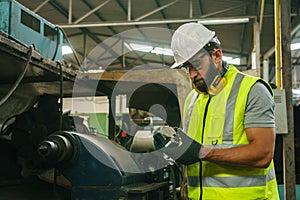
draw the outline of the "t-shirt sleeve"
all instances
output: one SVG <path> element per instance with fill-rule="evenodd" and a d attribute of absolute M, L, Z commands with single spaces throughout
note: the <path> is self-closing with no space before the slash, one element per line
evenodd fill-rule
<path fill-rule="evenodd" d="M 260 82 L 256 82 L 252 87 L 248 95 L 245 114 L 244 122 L 244 126 L 245 128 L 256 127 L 275 127 L 275 122 L 274 109 L 275 105 L 274 100 L 272 96 L 264 84 Z"/>

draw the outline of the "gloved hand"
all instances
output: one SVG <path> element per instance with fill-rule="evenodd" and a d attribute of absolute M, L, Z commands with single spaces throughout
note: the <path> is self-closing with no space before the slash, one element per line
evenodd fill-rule
<path fill-rule="evenodd" d="M 173 127 L 167 126 L 163 126 L 156 130 L 154 135 L 153 137 L 154 141 L 154 145 L 156 150 L 159 149 L 163 148 L 165 145 L 175 138 L 176 134 L 176 132 Z"/>
<path fill-rule="evenodd" d="M 178 128 L 176 134 L 174 138 L 169 138 L 158 136 L 154 137 L 154 142 L 155 144 L 157 138 L 159 138 L 160 139 L 159 144 L 164 144 L 164 147 L 158 150 L 166 154 L 173 159 L 182 164 L 187 165 L 195 163 L 201 161 L 200 157 L 202 145 L 188 136 L 186 133 L 184 133 L 182 129 Z M 164 142 L 161 138 L 165 138 Z"/>

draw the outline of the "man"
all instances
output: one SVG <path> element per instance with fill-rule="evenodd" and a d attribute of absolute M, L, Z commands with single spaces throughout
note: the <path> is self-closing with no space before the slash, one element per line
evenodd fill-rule
<path fill-rule="evenodd" d="M 183 164 L 187 165 L 188 193 L 189 199 L 244 199 L 279 199 L 273 161 L 275 138 L 274 104 L 272 89 L 263 79 L 246 75 L 238 71 L 234 66 L 222 61 L 222 52 L 219 41 L 215 36 L 214 32 L 197 23 L 188 23 L 179 27 L 173 34 L 171 45 L 176 63 L 171 68 L 184 68 L 188 70 L 194 89 L 187 97 L 184 112 L 183 127 L 188 136 L 179 131 L 183 145 L 164 152 Z"/>

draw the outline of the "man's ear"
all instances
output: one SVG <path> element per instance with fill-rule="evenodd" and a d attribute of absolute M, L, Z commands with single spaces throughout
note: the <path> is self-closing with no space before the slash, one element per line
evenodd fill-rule
<path fill-rule="evenodd" d="M 218 63 L 222 61 L 222 50 L 220 49 L 216 49 L 213 53 L 213 55 L 215 59 L 215 63 Z"/>

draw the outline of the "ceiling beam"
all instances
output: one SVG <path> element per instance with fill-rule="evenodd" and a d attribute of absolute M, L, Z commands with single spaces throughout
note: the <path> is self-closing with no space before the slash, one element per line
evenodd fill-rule
<path fill-rule="evenodd" d="M 101 20 L 102 21 L 106 21 L 101 15 L 96 12 L 94 13 L 97 17 L 97 18 Z M 92 10 L 93 8 L 89 3 L 87 0 L 81 0 Z M 117 56 L 117 60 L 118 58 L 121 62 L 122 58 L 119 58 L 118 53 L 117 53 L 113 51 L 112 52 L 113 56 Z M 117 30 L 116 32 L 112 27 L 107 27 L 108 29 L 112 31 L 113 34 L 117 34 Z M 102 41 L 103 40 L 97 39 L 101 41 L 101 45 L 104 45 L 106 49 L 107 48 L 110 48 L 107 45 L 102 43 Z M 91 32 L 88 33 L 89 37 L 92 37 L 99 38 L 95 36 L 93 34 L 93 37 Z M 97 43 L 100 44 L 100 42 Z"/>
<path fill-rule="evenodd" d="M 203 15 L 204 15 L 203 7 L 202 0 L 199 0 L 200 14 Z"/>
<path fill-rule="evenodd" d="M 69 9 L 68 16 L 68 23 L 71 24 L 72 22 L 72 12 L 73 0 L 69 0 L 69 4 L 68 11 Z"/>
<path fill-rule="evenodd" d="M 205 18 L 207 17 L 216 15 L 230 11 L 237 8 L 245 6 L 245 5 L 249 3 L 245 3 L 245 4 L 238 5 L 234 7 L 230 7 L 225 9 L 214 12 L 208 13 L 210 14 L 202 15 L 201 18 Z"/>
<path fill-rule="evenodd" d="M 128 6 L 127 15 L 127 20 L 130 21 L 131 21 L 131 0 L 128 0 L 127 8 Z"/>
<path fill-rule="evenodd" d="M 96 44 L 100 44 L 104 46 L 104 48 L 110 48 L 107 45 L 102 43 L 102 40 L 101 40 L 93 34 L 86 28 L 82 27 L 79 27 L 82 32 L 87 34 L 90 38 L 96 42 Z M 65 9 L 54 0 L 52 0 L 48 3 L 50 4 L 64 16 L 68 19 L 69 15 L 66 9 Z M 90 9 L 92 8 L 90 4 L 84 0 L 83 1 Z M 118 54 L 116 52 L 112 52 L 113 56 L 117 56 Z M 98 18 L 102 18 L 96 12 L 95 14 Z M 116 34 L 116 33 L 111 27 L 107 27 L 109 28 L 113 31 L 112 32 Z M 72 16 L 71 17 L 72 19 L 76 19 Z M 79 62 L 78 64 L 80 64 Z"/>
<path fill-rule="evenodd" d="M 167 18 L 164 11 L 162 10 L 160 11 L 163 17 L 163 19 L 166 19 Z M 161 6 L 160 3 L 160 1 L 159 0 L 155 0 L 156 2 L 156 4 L 159 8 Z M 171 24 L 166 24 L 168 28 L 168 29 L 172 30 L 172 29 L 170 25 Z"/>
<path fill-rule="evenodd" d="M 44 2 L 40 4 L 37 8 L 32 11 L 36 13 L 42 8 L 42 7 L 50 1 L 51 0 L 45 0 Z"/>
<path fill-rule="evenodd" d="M 162 10 L 168 7 L 169 7 L 174 4 L 178 2 L 178 0 L 176 0 L 174 1 L 169 3 L 156 9 L 155 9 L 152 11 L 133 20 L 135 21 L 139 21 L 149 16 Z"/>
<path fill-rule="evenodd" d="M 243 52 L 244 50 L 244 45 L 246 30 L 245 32 L 246 26 L 244 23 L 242 26 L 242 31 L 240 43 L 241 44 L 240 47 L 240 52 Z M 247 5 L 245 5 L 244 8 L 244 9 L 243 11 L 245 16 L 247 13 Z"/>
<path fill-rule="evenodd" d="M 130 21 L 132 17 L 131 8 L 132 10 L 131 0 L 128 0 L 128 5 L 127 3 L 128 9 L 126 9 L 124 5 L 119 1 L 121 0 L 116 0 L 116 2 L 127 16 L 128 21 Z M 138 25 L 135 26 L 137 29 L 145 39 L 145 40 L 149 38 L 140 30 Z M 136 53 L 137 57 L 139 56 Z M 122 37 L 124 37 L 123 35 Z"/>
<path fill-rule="evenodd" d="M 263 18 L 264 10 L 265 0 L 262 0 L 261 2 L 260 13 L 260 17 L 259 24 L 260 22 L 259 26 L 260 24 L 259 30 L 260 34 L 262 32 Z"/>
<path fill-rule="evenodd" d="M 74 24 L 77 24 L 89 16 L 94 13 L 105 5 L 111 1 L 112 0 L 107 0 L 101 4 L 90 11 L 84 15 L 80 18 L 75 21 Z"/>
<path fill-rule="evenodd" d="M 189 5 L 189 18 L 193 18 L 193 0 L 190 0 Z"/>

